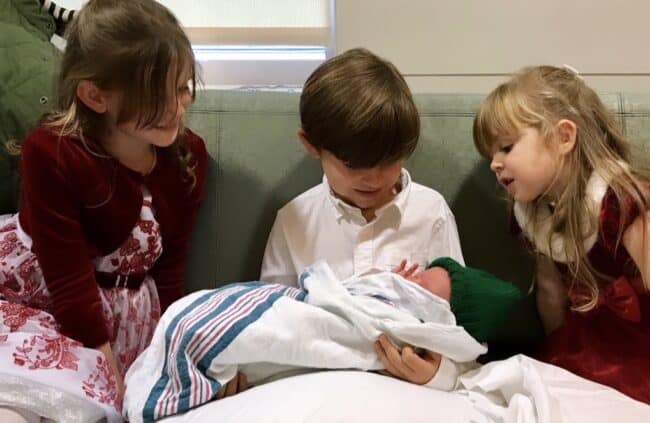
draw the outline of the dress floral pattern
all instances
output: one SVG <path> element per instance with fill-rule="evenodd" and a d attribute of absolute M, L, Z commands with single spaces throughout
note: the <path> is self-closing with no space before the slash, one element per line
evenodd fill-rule
<path fill-rule="evenodd" d="M 11 375 L 35 384 L 53 386 L 70 394 L 94 403 L 105 411 L 109 421 L 120 421 L 121 405 L 117 391 L 116 380 L 103 354 L 61 334 L 57 323 L 50 313 L 50 297 L 36 256 L 31 251 L 31 239 L 21 230 L 17 215 L 0 216 L 0 373 Z M 138 290 L 123 287 L 99 288 L 113 352 L 122 376 L 135 359 L 149 343 L 160 316 L 160 304 L 153 279 L 147 275 Z M 159 226 L 154 217 L 150 195 L 145 191 L 139 220 L 123 244 L 111 254 L 93 260 L 96 271 L 123 275 L 146 274 L 163 252 Z M 2 402 L 3 383 L 0 379 L 0 402 Z"/>

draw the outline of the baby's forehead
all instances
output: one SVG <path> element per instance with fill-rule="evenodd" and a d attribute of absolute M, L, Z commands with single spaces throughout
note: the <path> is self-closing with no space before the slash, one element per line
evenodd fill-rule
<path fill-rule="evenodd" d="M 447 272 L 444 268 L 438 266 L 434 266 L 427 269 L 420 273 L 421 277 L 432 278 L 438 278 L 442 276 L 446 276 Z"/>
<path fill-rule="evenodd" d="M 448 273 L 444 268 L 435 266 L 425 270 L 416 275 L 415 279 L 418 284 L 423 288 L 430 292 L 435 293 L 440 285 L 440 283 L 444 282 L 448 277 Z"/>

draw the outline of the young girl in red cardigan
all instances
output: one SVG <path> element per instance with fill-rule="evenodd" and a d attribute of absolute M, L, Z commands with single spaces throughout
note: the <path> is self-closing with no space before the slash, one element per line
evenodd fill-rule
<path fill-rule="evenodd" d="M 123 376 L 135 357 L 147 346 L 162 310 L 183 294 L 183 278 L 190 234 L 204 189 L 207 155 L 202 138 L 183 127 L 183 115 L 193 99 L 195 83 L 195 62 L 191 46 L 175 17 L 155 0 L 89 0 L 70 24 L 58 82 L 58 107 L 22 142 L 20 154 L 21 198 L 19 214 L 0 217 L 0 374 L 0 420 L 40 416 L 59 421 L 92 421 L 105 416 L 110 421 L 119 421 Z"/>
<path fill-rule="evenodd" d="M 522 234 L 537 256 L 536 296 L 539 312 L 548 336 L 539 354 L 540 358 L 589 379 L 611 386 L 636 399 L 650 404 L 650 217 L 650 183 L 647 172 L 631 163 L 631 147 L 614 119 L 596 94 L 575 71 L 568 67 L 541 66 L 525 69 L 492 92 L 482 104 L 474 122 L 474 140 L 479 151 L 491 160 L 491 168 L 513 201 L 513 227 Z"/>

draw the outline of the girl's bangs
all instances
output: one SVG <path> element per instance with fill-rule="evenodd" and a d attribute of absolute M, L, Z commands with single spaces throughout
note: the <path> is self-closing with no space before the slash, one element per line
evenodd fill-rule
<path fill-rule="evenodd" d="M 138 128 L 146 128 L 159 124 L 168 112 L 169 105 L 177 103 L 179 81 L 187 75 L 193 99 L 194 97 L 196 80 L 195 75 L 195 65 L 193 53 L 182 48 L 180 55 L 172 50 L 158 52 L 151 62 L 142 66 L 132 80 L 129 87 L 123 92 L 122 107 L 119 120 L 124 121 L 134 119 Z"/>
<path fill-rule="evenodd" d="M 526 126 L 539 128 L 542 121 L 541 117 L 527 104 L 524 97 L 505 84 L 499 87 L 485 99 L 481 105 L 474 122 L 474 138 L 475 146 L 483 157 L 491 158 L 494 145 L 498 143 L 500 139 L 518 137 Z"/>

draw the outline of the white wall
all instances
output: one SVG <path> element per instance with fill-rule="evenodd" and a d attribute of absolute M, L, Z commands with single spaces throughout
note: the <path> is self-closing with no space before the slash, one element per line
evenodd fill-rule
<path fill-rule="evenodd" d="M 56 4 L 62 7 L 72 9 L 78 9 L 88 0 L 53 0 Z"/>
<path fill-rule="evenodd" d="M 650 22 L 650 1 L 642 0 L 480 0 L 335 0 L 336 51 L 340 52 L 352 47 L 363 46 L 394 62 L 404 74 L 412 89 L 417 92 L 488 92 L 506 78 L 509 73 L 523 66 L 542 63 L 560 65 L 566 63 L 578 69 L 592 86 L 601 91 L 623 91 L 650 92 Z M 86 0 L 57 0 L 63 6 L 77 8 Z M 265 75 L 260 75 L 260 83 L 267 83 Z M 253 84 L 254 74 L 245 82 Z"/>
<path fill-rule="evenodd" d="M 525 65 L 540 64 L 569 64 L 578 69 L 592 86 L 601 91 L 650 91 L 650 49 L 646 46 L 650 40 L 650 2 L 646 0 L 534 0 L 336 0 L 336 51 L 340 52 L 352 47 L 363 46 L 392 61 L 403 72 L 414 91 L 445 92 L 455 91 L 474 92 L 488 92 L 513 71 Z"/>

